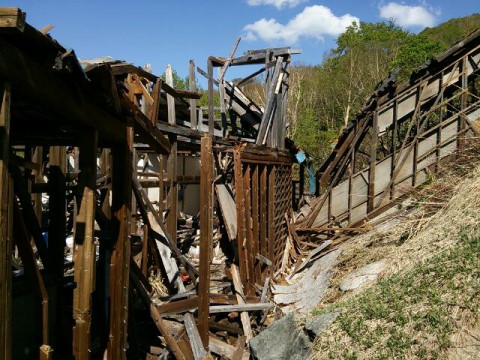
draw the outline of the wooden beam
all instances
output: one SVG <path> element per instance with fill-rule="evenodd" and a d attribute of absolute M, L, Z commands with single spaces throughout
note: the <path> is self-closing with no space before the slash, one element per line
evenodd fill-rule
<path fill-rule="evenodd" d="M 61 146 L 50 147 L 49 162 L 50 163 L 48 180 L 49 192 L 49 208 L 48 246 L 49 270 L 50 274 L 53 274 L 55 281 L 56 306 L 54 310 L 54 314 L 56 327 L 55 330 L 57 339 L 63 337 L 63 315 L 64 304 L 63 287 L 64 265 L 64 255 L 66 235 L 66 185 L 65 181 L 66 163 L 66 148 Z"/>
<path fill-rule="evenodd" d="M 133 127 L 128 127 L 126 131 L 126 142 L 112 149 L 112 205 L 114 237 L 114 249 L 111 257 L 110 274 L 110 325 L 108 346 L 107 353 L 107 359 L 111 360 L 122 359 L 126 359 L 127 341 L 127 331 L 130 257 L 131 250 L 129 237 L 130 233 L 131 208 L 132 174 L 133 136 Z"/>
<path fill-rule="evenodd" d="M 11 94 L 10 83 L 1 83 L 0 126 L 0 232 L 0 358 L 10 360 L 11 356 L 11 286 L 12 272 L 11 268 L 13 224 L 13 183 L 8 171 L 10 147 L 9 139 L 10 131 L 10 108 Z"/>
<path fill-rule="evenodd" d="M 208 354 L 204 347 L 203 343 L 196 325 L 192 314 L 186 313 L 183 318 L 184 318 L 184 322 L 186 330 L 190 343 L 193 354 L 195 360 L 203 360 Z"/>
<path fill-rule="evenodd" d="M 171 236 L 173 241 L 176 243 L 177 239 L 177 218 L 178 196 L 178 186 L 173 182 L 176 180 L 177 172 L 177 151 L 178 147 L 176 135 L 170 135 L 171 149 L 167 159 L 167 176 L 169 185 L 166 196 L 166 207 L 167 212 L 165 218 L 166 227 L 168 232 Z M 168 121 L 170 125 L 175 125 L 176 121 L 175 104 L 174 99 L 171 95 L 167 95 Z M 166 83 L 173 87 L 173 77 L 171 65 L 168 65 L 166 71 Z"/>
<path fill-rule="evenodd" d="M 81 134 L 80 157 L 79 162 L 81 174 L 79 178 L 79 190 L 82 195 L 79 212 L 76 216 L 76 225 L 74 237 L 75 241 L 74 270 L 74 279 L 77 285 L 74 291 L 73 308 L 73 316 L 75 323 L 73 330 L 73 353 L 76 359 L 90 359 L 91 333 L 91 296 L 94 290 L 95 284 L 95 259 L 96 255 L 94 239 L 94 219 L 96 202 L 95 198 L 97 158 L 98 134 L 96 130 L 90 129 L 85 129 Z"/>
<path fill-rule="evenodd" d="M 209 59 L 207 63 L 208 79 L 208 134 L 211 136 L 215 135 L 214 134 L 214 100 L 213 77 L 213 68 L 212 61 Z"/>
<path fill-rule="evenodd" d="M 209 300 L 211 251 L 213 238 L 213 190 L 214 164 L 212 148 L 212 141 L 211 137 L 206 136 L 201 139 L 201 169 L 200 192 L 200 248 L 199 281 L 198 289 L 199 297 L 198 325 L 201 338 L 206 349 L 208 350 L 208 339 L 209 329 L 208 325 L 209 317 Z"/>
<path fill-rule="evenodd" d="M 195 65 L 194 60 L 190 60 L 189 65 L 189 90 L 195 93 L 196 89 L 195 69 Z M 197 128 L 197 118 L 196 103 L 195 99 L 190 99 L 190 119 L 191 129 L 196 130 Z"/>
<path fill-rule="evenodd" d="M 235 264 L 231 264 L 231 270 L 234 287 L 237 298 L 238 304 L 245 304 L 243 287 L 238 268 Z M 247 312 L 241 312 L 240 317 L 241 317 L 242 325 L 244 331 L 244 335 L 245 335 L 248 343 L 253 337 L 253 333 L 251 327 L 249 316 Z"/>
<path fill-rule="evenodd" d="M 0 10 L 0 27 L 3 31 L 3 29 L 14 29 L 20 31 L 18 32 L 23 32 L 25 27 L 26 14 L 18 8 L 14 7 L 2 7 Z"/>
<path fill-rule="evenodd" d="M 96 100 L 91 96 L 96 91 L 82 91 L 83 87 L 77 86 L 73 83 L 65 81 L 65 78 L 56 73 L 52 70 L 51 65 L 41 64 L 31 58 L 20 50 L 4 40 L 0 39 L 0 50 L 2 54 L 0 61 L 0 77 L 8 80 L 19 98 L 32 103 L 59 119 L 83 126 L 97 128 L 102 139 L 108 142 L 120 143 L 125 141 L 125 123 L 118 118 L 113 116 L 96 104 Z"/>
<path fill-rule="evenodd" d="M 15 230 L 16 242 L 24 269 L 25 274 L 30 284 L 35 300 L 35 307 L 34 312 L 35 316 L 36 328 L 38 332 L 39 338 L 37 339 L 39 347 L 43 345 L 49 345 L 49 331 L 48 327 L 49 319 L 49 304 L 47 291 L 41 274 L 37 264 L 37 261 L 30 243 L 30 236 L 27 230 L 20 210 L 17 203 L 14 203 L 15 213 Z"/>

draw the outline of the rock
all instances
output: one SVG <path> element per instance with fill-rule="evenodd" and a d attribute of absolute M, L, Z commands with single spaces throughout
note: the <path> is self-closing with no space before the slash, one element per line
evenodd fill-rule
<path fill-rule="evenodd" d="M 250 340 L 251 355 L 254 359 L 263 360 L 299 360 L 308 359 L 309 350 L 311 345 L 309 338 L 296 324 L 296 320 L 293 314 L 289 314 L 283 318 L 274 322 L 265 330 Z"/>
<path fill-rule="evenodd" d="M 340 290 L 345 291 L 353 290 L 357 288 L 367 282 L 376 280 L 383 269 L 384 265 L 384 261 L 378 261 L 368 265 L 351 273 L 344 279 L 340 285 Z"/>
<path fill-rule="evenodd" d="M 323 315 L 317 316 L 309 320 L 305 324 L 305 329 L 312 339 L 313 339 L 326 329 L 329 324 L 340 314 L 340 310 L 335 310 L 331 312 Z"/>

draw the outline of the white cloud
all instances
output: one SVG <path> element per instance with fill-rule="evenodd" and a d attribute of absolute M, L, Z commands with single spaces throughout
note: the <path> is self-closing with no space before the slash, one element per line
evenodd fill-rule
<path fill-rule="evenodd" d="M 315 5 L 306 8 L 292 19 L 285 25 L 280 23 L 275 19 L 262 19 L 247 25 L 243 28 L 246 32 L 245 39 L 250 40 L 260 39 L 268 42 L 281 41 L 291 44 L 295 43 L 302 37 L 309 37 L 321 39 L 326 35 L 336 36 L 342 33 L 353 22 L 359 22 L 358 18 L 348 14 L 338 17 L 333 14 L 329 8 L 321 5 Z"/>
<path fill-rule="evenodd" d="M 422 6 L 410 6 L 392 2 L 389 3 L 380 7 L 380 17 L 386 19 L 392 19 L 399 25 L 405 27 L 427 27 L 435 25 L 436 18 L 439 14 L 439 10 L 429 9 L 424 1 Z"/>
<path fill-rule="evenodd" d="M 288 7 L 292 8 L 300 4 L 301 3 L 308 1 L 309 0 L 247 0 L 248 5 L 253 6 L 268 5 L 272 5 L 276 7 L 278 9 L 285 7 L 289 6 Z"/>

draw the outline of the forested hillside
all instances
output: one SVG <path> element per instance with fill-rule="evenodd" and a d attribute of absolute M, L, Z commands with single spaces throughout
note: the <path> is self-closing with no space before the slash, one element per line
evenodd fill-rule
<path fill-rule="evenodd" d="M 317 164 L 321 163 L 330 151 L 332 143 L 336 138 L 341 128 L 354 118 L 366 99 L 372 94 L 379 82 L 392 73 L 396 75 L 397 82 L 408 80 L 410 74 L 427 60 L 444 50 L 467 35 L 480 26 L 480 15 L 476 14 L 469 17 L 451 20 L 433 28 L 425 29 L 421 34 L 413 34 L 390 22 L 353 24 L 337 40 L 336 47 L 326 54 L 322 63 L 315 66 L 296 64 L 291 69 L 289 96 L 289 103 L 287 114 L 290 122 L 289 135 L 303 149 L 308 152 Z M 248 95 L 258 98 L 259 91 L 252 85 Z"/>

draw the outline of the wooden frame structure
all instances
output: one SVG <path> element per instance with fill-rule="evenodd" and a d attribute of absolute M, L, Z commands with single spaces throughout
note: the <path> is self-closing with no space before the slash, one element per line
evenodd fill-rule
<path fill-rule="evenodd" d="M 480 99 L 478 95 L 478 86 L 480 55 L 480 31 L 476 31 L 460 43 L 433 59 L 430 64 L 413 75 L 409 83 L 398 86 L 394 84 L 382 84 L 374 95 L 370 98 L 366 107 L 340 136 L 330 156 L 317 173 L 319 195 L 312 207 L 312 212 L 296 226 L 304 230 L 324 227 L 329 224 L 336 224 L 345 227 L 354 227 L 427 181 L 430 172 L 434 172 L 442 159 L 456 153 L 462 146 L 462 138 L 471 134 L 477 134 L 480 114 Z"/>

